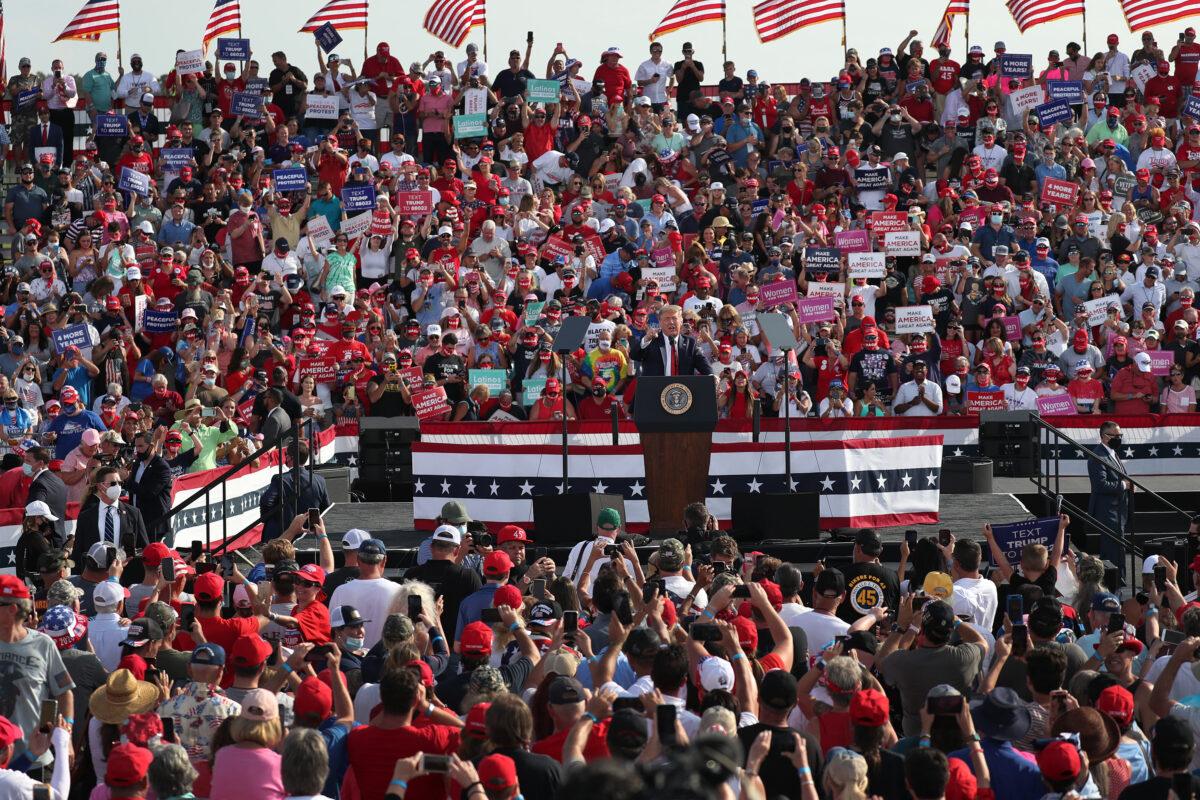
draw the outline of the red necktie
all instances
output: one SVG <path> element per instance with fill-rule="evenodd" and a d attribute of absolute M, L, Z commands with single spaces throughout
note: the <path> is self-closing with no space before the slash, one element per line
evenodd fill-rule
<path fill-rule="evenodd" d="M 670 375 L 675 376 L 679 374 L 678 353 L 678 346 L 677 341 L 672 337 L 671 346 L 671 366 Z"/>
<path fill-rule="evenodd" d="M 43 125 L 43 143 L 46 144 L 48 143 L 48 125 Z"/>

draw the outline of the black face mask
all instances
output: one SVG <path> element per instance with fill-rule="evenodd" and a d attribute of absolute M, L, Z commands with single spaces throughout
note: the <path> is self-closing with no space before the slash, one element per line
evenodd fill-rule
<path fill-rule="evenodd" d="M 593 396 L 598 397 L 602 397 L 606 395 L 606 390 L 602 388 L 597 388 L 592 390 Z"/>
<path fill-rule="evenodd" d="M 1120 448 L 1123 443 L 1123 439 L 1121 435 L 1110 437 L 1109 442 L 1109 447 L 1115 450 Z"/>

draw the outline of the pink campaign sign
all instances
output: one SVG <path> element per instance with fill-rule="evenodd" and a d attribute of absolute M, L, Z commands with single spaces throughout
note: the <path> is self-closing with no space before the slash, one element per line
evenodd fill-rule
<path fill-rule="evenodd" d="M 1077 413 L 1073 399 L 1068 395 L 1040 396 L 1037 401 L 1038 413 L 1043 416 L 1054 415 L 1074 414 Z"/>
<path fill-rule="evenodd" d="M 871 248 L 869 234 L 866 230 L 852 230 L 848 231 L 842 231 L 835 233 L 835 243 L 842 253 L 865 252 L 870 252 Z"/>
<path fill-rule="evenodd" d="M 1151 360 L 1151 374 L 1158 376 L 1165 376 L 1169 375 L 1170 367 L 1174 360 L 1174 354 L 1170 351 L 1145 351 Z"/>
<path fill-rule="evenodd" d="M 1005 328 L 1007 340 L 1011 342 L 1021 340 L 1021 328 L 1018 316 L 1006 316 L 1001 318 Z"/>
<path fill-rule="evenodd" d="M 827 296 L 822 297 L 808 297 L 799 299 L 796 306 L 798 318 L 801 323 L 809 323 L 835 319 L 836 315 L 834 298 Z"/>
<path fill-rule="evenodd" d="M 798 293 L 795 283 L 790 280 L 783 280 L 763 284 L 760 289 L 760 302 L 762 306 L 767 307 L 798 301 Z"/>

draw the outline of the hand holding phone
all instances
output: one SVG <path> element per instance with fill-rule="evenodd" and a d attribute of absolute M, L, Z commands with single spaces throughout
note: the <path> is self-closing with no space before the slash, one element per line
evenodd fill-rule
<path fill-rule="evenodd" d="M 1027 654 L 1029 641 L 1028 634 L 1028 627 L 1024 624 L 1012 624 L 1012 655 L 1015 657 L 1023 657 Z"/>
<path fill-rule="evenodd" d="M 418 594 L 409 594 L 407 599 L 408 605 L 408 617 L 414 622 L 418 622 L 423 610 L 423 604 L 422 597 Z"/>
<path fill-rule="evenodd" d="M 675 706 L 669 703 L 656 706 L 656 732 L 662 745 L 667 746 L 674 745 L 677 740 L 675 727 L 677 710 Z"/>

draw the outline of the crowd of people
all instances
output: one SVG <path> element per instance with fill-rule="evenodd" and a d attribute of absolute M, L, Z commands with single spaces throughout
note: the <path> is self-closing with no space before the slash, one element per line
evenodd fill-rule
<path fill-rule="evenodd" d="M 385 543 L 356 528 L 340 538 L 341 567 L 319 517 L 284 518 L 255 563 L 169 547 L 170 484 L 181 474 L 235 463 L 290 430 L 364 416 L 529 420 L 628 415 L 639 374 L 712 374 L 722 415 L 863 416 L 965 414 L 984 407 L 1038 410 L 1040 397 L 1068 396 L 1067 413 L 1195 412 L 1200 244 L 1200 122 L 1182 114 L 1195 84 L 1200 45 L 1189 27 L 1167 53 L 1147 33 L 1130 57 L 1114 34 L 1092 59 L 1073 43 L 1029 77 L 1004 73 L 1006 45 L 929 58 L 915 34 L 865 60 L 854 48 L 828 75 L 789 84 L 730 62 L 708 72 L 689 43 L 674 62 L 652 41 L 645 61 L 611 46 L 592 64 L 555 46 L 539 79 L 531 69 L 534 35 L 498 70 L 469 45 L 461 61 L 439 51 L 405 66 L 383 42 L 362 65 L 318 49 L 312 76 L 277 51 L 265 76 L 256 59 L 155 76 L 136 54 L 113 72 L 103 51 L 84 74 L 58 59 L 41 75 L 23 58 L 5 90 L 12 114 L 0 138 L 18 164 L 3 212 L 15 239 L 0 278 L 5 318 L 0 330 L 0 505 L 26 509 L 12 574 L 0 579 L 0 786 L 10 798 L 310 798 L 647 798 L 1190 798 L 1196 788 L 1200 627 L 1198 526 L 1185 549 L 1147 557 L 1131 597 L 1104 583 L 1103 563 L 1063 542 L 1026 546 L 1013 565 L 991 535 L 914 539 L 891 569 L 876 531 L 858 531 L 851 561 L 806 571 L 721 536 L 703 505 L 684 510 L 684 534 L 639 554 L 613 511 L 559 564 L 515 524 L 488 534 L 459 502 L 448 503 L 413 567 L 391 575 Z M 1037 85 L 1051 98 L 1078 82 L 1067 120 L 1043 124 L 1023 99 Z M 559 353 L 554 335 L 571 315 L 591 320 L 582 347 Z M 800 344 L 786 351 L 763 337 L 762 313 L 782 316 Z M 317 563 L 297 563 L 299 538 L 317 542 Z M 287 456 L 297 469 L 310 459 L 303 443 Z"/>

